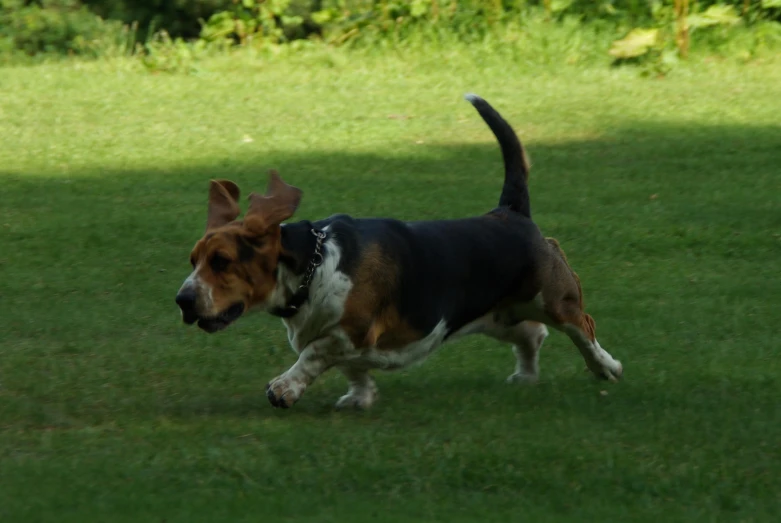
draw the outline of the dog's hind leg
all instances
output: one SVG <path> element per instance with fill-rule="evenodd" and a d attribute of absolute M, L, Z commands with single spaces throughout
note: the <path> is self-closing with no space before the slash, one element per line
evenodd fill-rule
<path fill-rule="evenodd" d="M 567 334 L 579 350 L 590 371 L 598 377 L 618 382 L 623 372 L 622 364 L 601 347 L 596 338 L 595 331 L 595 323 L 592 317 L 584 311 L 583 295 L 579 277 L 568 264 L 566 256 L 556 240 L 552 238 L 546 238 L 552 255 L 549 259 L 547 280 L 542 292 L 544 314 L 550 321 L 545 321 L 549 326 Z"/>
<path fill-rule="evenodd" d="M 515 372 L 506 379 L 508 383 L 536 383 L 539 375 L 539 352 L 548 334 L 548 330 L 543 323 L 532 321 L 523 321 L 511 327 L 503 329 L 499 332 L 488 334 L 502 341 L 511 343 L 513 352 L 516 357 Z"/>
<path fill-rule="evenodd" d="M 508 383 L 522 382 L 523 383 L 534 383 L 538 380 L 539 370 L 539 352 L 548 334 L 548 330 L 544 324 L 531 321 L 523 321 L 513 331 L 517 333 L 515 339 L 511 340 L 513 343 L 512 349 L 516 357 L 516 368 L 514 373 L 507 378 Z"/>
<path fill-rule="evenodd" d="M 565 333 L 574 343 L 584 359 L 589 370 L 598 377 L 612 381 L 619 381 L 623 371 L 622 364 L 601 347 L 595 336 L 595 323 L 592 317 L 582 310 L 582 300 L 576 300 L 566 294 L 552 300 L 550 296 L 544 298 L 544 312 L 547 319 L 545 323 L 550 327 Z"/>
<path fill-rule="evenodd" d="M 579 321 L 575 318 L 552 326 L 568 335 L 579 350 L 589 369 L 595 376 L 612 381 L 618 381 L 624 372 L 621 362 L 613 358 L 607 351 L 602 348 L 596 338 L 593 318 L 585 313 L 581 313 Z"/>

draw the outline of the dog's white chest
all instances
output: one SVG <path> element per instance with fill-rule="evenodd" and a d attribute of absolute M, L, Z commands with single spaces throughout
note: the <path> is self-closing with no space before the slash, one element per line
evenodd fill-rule
<path fill-rule="evenodd" d="M 328 254 L 323 264 L 313 278 L 311 285 L 311 291 L 308 302 L 303 305 L 298 314 L 284 321 L 286 326 L 291 347 L 298 353 L 314 341 L 325 336 L 330 335 L 336 330 L 340 330 L 339 323 L 344 313 L 345 303 L 353 284 L 349 277 L 337 269 L 341 255 L 340 251 L 337 245 L 333 243 L 325 243 Z"/>

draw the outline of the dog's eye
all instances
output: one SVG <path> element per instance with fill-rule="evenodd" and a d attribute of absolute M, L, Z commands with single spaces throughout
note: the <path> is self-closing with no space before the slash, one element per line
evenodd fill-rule
<path fill-rule="evenodd" d="M 215 272 L 221 272 L 227 269 L 230 262 L 230 260 L 219 254 L 214 254 L 210 260 L 210 265 L 211 269 Z"/>

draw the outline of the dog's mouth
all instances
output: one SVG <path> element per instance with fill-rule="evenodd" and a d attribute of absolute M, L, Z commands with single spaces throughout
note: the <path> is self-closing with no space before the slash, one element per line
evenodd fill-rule
<path fill-rule="evenodd" d="M 192 325 L 194 323 L 199 319 L 196 313 L 190 310 L 186 311 L 182 311 L 182 319 L 184 323 L 188 325 Z"/>
<path fill-rule="evenodd" d="M 237 319 L 243 314 L 245 308 L 243 303 L 240 302 L 233 305 L 219 315 L 214 317 L 200 318 L 197 319 L 198 327 L 207 332 L 208 333 L 213 333 L 221 330 L 225 328 Z M 188 322 L 186 318 L 184 322 Z M 190 322 L 190 324 L 196 320 L 194 320 Z"/>

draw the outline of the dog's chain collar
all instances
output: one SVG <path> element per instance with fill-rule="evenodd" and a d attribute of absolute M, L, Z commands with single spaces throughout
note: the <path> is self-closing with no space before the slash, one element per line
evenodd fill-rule
<path fill-rule="evenodd" d="M 315 270 L 321 265 L 323 261 L 322 248 L 323 242 L 326 237 L 326 233 L 311 228 L 311 232 L 317 239 L 313 256 L 308 266 L 301 284 L 299 287 L 297 292 L 308 288 L 314 275 Z"/>
<path fill-rule="evenodd" d="M 309 231 L 317 238 L 313 255 L 308 265 L 301 283 L 296 291 L 285 306 L 272 308 L 269 312 L 274 315 L 284 318 L 289 318 L 298 313 L 300 307 L 305 303 L 309 296 L 309 286 L 316 270 L 323 262 L 322 246 L 327 234 L 314 228 Z"/>

